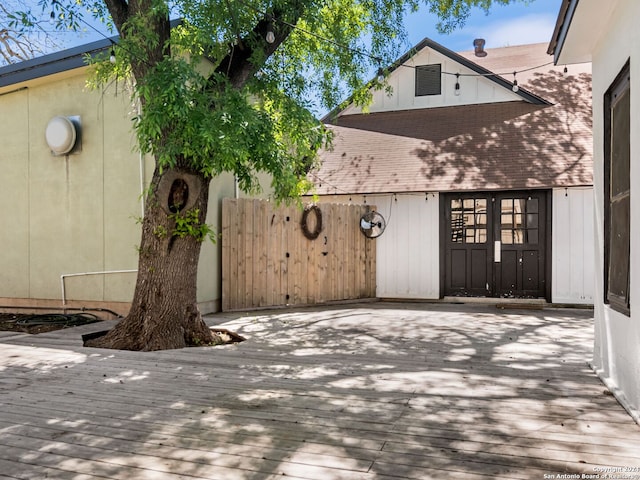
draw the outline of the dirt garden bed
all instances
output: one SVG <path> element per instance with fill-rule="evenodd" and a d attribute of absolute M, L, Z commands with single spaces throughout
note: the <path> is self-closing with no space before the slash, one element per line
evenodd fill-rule
<path fill-rule="evenodd" d="M 71 314 L 53 313 L 25 314 L 19 313 L 0 313 L 0 331 L 13 331 L 32 334 L 38 334 L 86 324 L 97 322 L 101 320 L 95 315 L 88 313 L 75 313 Z"/>
<path fill-rule="evenodd" d="M 94 323 L 101 321 L 101 319 L 95 315 L 90 313 L 83 312 L 81 313 L 49 313 L 31 314 L 9 313 L 0 313 L 0 331 L 12 331 L 31 334 L 36 334 L 54 331 L 66 328 Z M 211 328 L 217 343 L 221 345 L 241 342 L 247 340 L 240 335 L 223 328 Z M 83 341 L 98 336 L 104 335 L 107 331 L 103 331 L 83 336 Z"/>

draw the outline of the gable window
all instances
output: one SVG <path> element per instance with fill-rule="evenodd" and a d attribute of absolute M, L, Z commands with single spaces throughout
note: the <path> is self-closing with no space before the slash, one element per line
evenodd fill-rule
<path fill-rule="evenodd" d="M 429 65 L 416 66 L 415 70 L 415 96 L 441 95 L 441 64 L 433 64 Z"/>
<path fill-rule="evenodd" d="M 605 261 L 604 266 L 605 300 L 613 309 L 630 316 L 629 279 L 630 236 L 630 70 L 628 62 L 604 96 L 605 123 L 604 138 L 605 143 L 604 180 L 604 211 Z"/>

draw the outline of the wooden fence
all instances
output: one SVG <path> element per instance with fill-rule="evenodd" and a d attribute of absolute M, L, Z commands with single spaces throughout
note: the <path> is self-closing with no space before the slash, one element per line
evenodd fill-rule
<path fill-rule="evenodd" d="M 270 201 L 246 199 L 224 199 L 222 218 L 222 310 L 227 311 L 286 305 L 309 305 L 333 301 L 375 297 L 376 241 L 366 238 L 359 229 L 359 218 L 372 206 L 322 203 L 318 205 L 321 219 L 321 230 L 316 239 L 311 240 L 304 235 L 301 223 L 303 211 L 297 206 L 277 206 Z M 315 229 L 318 216 L 310 213 L 307 217 L 307 234 Z"/>

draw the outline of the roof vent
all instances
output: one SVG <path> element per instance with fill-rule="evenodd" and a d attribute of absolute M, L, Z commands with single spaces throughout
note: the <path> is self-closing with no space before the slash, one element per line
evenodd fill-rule
<path fill-rule="evenodd" d="M 484 51 L 485 39 L 474 39 L 473 43 L 475 50 L 475 56 L 480 57 L 486 57 L 488 52 Z"/>

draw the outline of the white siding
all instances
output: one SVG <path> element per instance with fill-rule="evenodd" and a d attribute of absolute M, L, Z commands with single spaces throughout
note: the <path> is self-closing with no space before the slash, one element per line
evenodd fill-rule
<path fill-rule="evenodd" d="M 377 257 L 376 294 L 378 298 L 438 299 L 440 294 L 440 210 L 438 193 L 423 194 L 406 194 L 371 196 L 354 196 L 352 202 L 373 204 L 389 223 L 384 234 L 377 239 Z M 590 186 L 582 188 L 558 189 L 553 191 L 552 233 L 552 301 L 556 303 L 592 304 L 594 299 L 593 190 Z M 349 201 L 347 197 L 323 197 L 323 201 Z"/>
<path fill-rule="evenodd" d="M 387 220 L 388 224 L 384 234 L 377 240 L 377 298 L 431 299 L 439 299 L 439 195 L 429 193 L 428 197 L 424 194 L 399 194 L 395 196 L 368 197 L 366 202 L 378 205 L 378 210 Z"/>
<path fill-rule="evenodd" d="M 640 3 L 635 0 L 618 0 L 608 23 L 602 26 L 603 38 L 593 52 L 593 85 L 594 159 L 596 222 L 596 264 L 595 341 L 593 365 L 600 376 L 615 393 L 623 405 L 640 421 L 640 241 L 640 209 L 635 201 L 640 193 L 640 137 L 632 134 L 630 139 L 631 157 L 630 173 L 631 195 L 630 232 L 630 290 L 631 318 L 617 312 L 603 302 L 604 294 L 603 276 L 604 254 L 603 212 L 604 196 L 603 171 L 604 125 L 603 96 L 625 64 L 630 58 L 631 96 L 631 132 L 637 132 L 640 125 L 640 91 L 637 87 L 640 80 L 640 30 L 637 26 L 637 20 L 640 16 Z M 597 16 L 600 3 L 592 10 Z M 585 2 L 584 8 L 590 6 L 590 2 Z"/>
<path fill-rule="evenodd" d="M 593 304 L 594 280 L 593 206 L 593 205 L 593 187 L 583 188 L 553 189 L 552 230 L 552 303 Z"/>
<path fill-rule="evenodd" d="M 390 95 L 384 89 L 373 92 L 373 101 L 369 108 L 370 113 L 379 112 L 473 104 L 512 101 L 522 101 L 521 97 L 505 88 L 467 68 L 434 50 L 426 47 L 417 54 L 390 74 L 388 78 L 388 83 L 392 90 Z M 415 96 L 415 71 L 412 67 L 429 64 L 441 64 L 442 72 L 442 95 Z M 345 115 L 362 113 L 360 107 L 350 106 L 341 114 Z M 459 73 L 460 95 L 456 97 L 454 90 L 456 80 L 455 73 Z M 473 74 L 473 76 L 463 76 L 466 74 Z"/>

